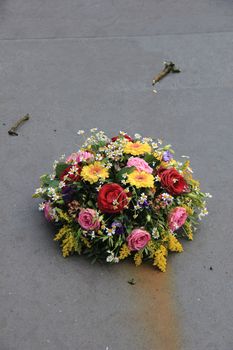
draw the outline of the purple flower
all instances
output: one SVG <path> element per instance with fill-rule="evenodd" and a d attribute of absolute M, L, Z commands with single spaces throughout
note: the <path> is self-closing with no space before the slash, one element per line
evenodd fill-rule
<path fill-rule="evenodd" d="M 118 221 L 114 221 L 111 226 L 113 227 L 111 228 L 115 227 L 115 233 L 118 234 L 123 234 L 125 231 L 125 229 L 122 223 Z"/>
<path fill-rule="evenodd" d="M 149 204 L 147 200 L 146 200 L 141 204 L 140 205 L 141 207 L 145 207 L 144 208 L 149 206 Z"/>
<path fill-rule="evenodd" d="M 173 157 L 171 152 L 169 151 L 165 151 L 163 154 L 163 160 L 166 162 L 170 161 Z"/>
<path fill-rule="evenodd" d="M 62 197 L 65 203 L 67 203 L 73 200 L 74 194 L 75 194 L 75 190 L 72 187 L 66 186 L 62 188 Z"/>

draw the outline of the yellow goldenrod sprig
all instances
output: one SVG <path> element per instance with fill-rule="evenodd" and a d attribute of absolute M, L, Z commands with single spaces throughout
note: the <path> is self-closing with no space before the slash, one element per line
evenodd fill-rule
<path fill-rule="evenodd" d="M 136 266 L 140 266 L 142 264 L 143 252 L 141 251 L 142 252 L 137 252 L 134 256 L 135 267 Z"/>
<path fill-rule="evenodd" d="M 72 231 L 70 226 L 68 225 L 64 225 L 58 232 L 54 238 L 55 241 L 57 241 L 61 239 L 67 234 L 68 234 Z"/>
<path fill-rule="evenodd" d="M 183 248 L 181 244 L 176 237 L 172 234 L 169 235 L 168 249 L 173 252 L 182 252 L 183 250 Z"/>
<path fill-rule="evenodd" d="M 120 250 L 119 255 L 119 260 L 122 260 L 128 257 L 131 253 L 130 249 L 128 248 L 127 244 L 123 244 Z"/>
<path fill-rule="evenodd" d="M 167 259 L 166 260 L 167 252 L 167 248 L 165 246 L 161 245 L 159 249 L 156 250 L 154 257 L 154 261 L 153 265 L 158 267 L 162 272 L 164 272 L 166 271 Z"/>
<path fill-rule="evenodd" d="M 65 240 L 64 238 L 61 245 L 62 247 L 62 251 L 63 257 L 66 257 L 70 255 L 73 251 L 77 251 L 78 249 L 77 242 L 73 234 L 71 233 L 70 233 L 66 235 Z"/>
<path fill-rule="evenodd" d="M 186 235 L 189 240 L 193 240 L 193 233 L 191 224 L 190 224 L 187 220 L 184 225 L 184 230 L 185 228 Z"/>

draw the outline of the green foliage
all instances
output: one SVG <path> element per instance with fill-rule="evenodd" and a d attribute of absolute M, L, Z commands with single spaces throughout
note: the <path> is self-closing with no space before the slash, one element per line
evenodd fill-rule
<path fill-rule="evenodd" d="M 60 177 L 62 173 L 68 166 L 68 164 L 66 163 L 58 163 L 56 167 L 56 177 L 59 178 L 60 178 Z"/>
<path fill-rule="evenodd" d="M 125 167 L 119 171 L 117 172 L 116 176 L 117 180 L 121 181 L 122 180 L 124 175 L 132 173 L 136 168 L 133 166 L 131 167 Z"/>

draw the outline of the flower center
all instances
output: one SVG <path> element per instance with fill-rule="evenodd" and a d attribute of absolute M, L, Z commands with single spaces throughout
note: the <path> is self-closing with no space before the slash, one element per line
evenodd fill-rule
<path fill-rule="evenodd" d="M 94 166 L 91 170 L 91 174 L 94 175 L 98 175 L 101 171 L 102 169 L 98 166 Z"/>
<path fill-rule="evenodd" d="M 141 175 L 137 175 L 136 179 L 139 181 L 141 181 L 145 180 L 145 176 L 144 176 L 140 174 Z"/>

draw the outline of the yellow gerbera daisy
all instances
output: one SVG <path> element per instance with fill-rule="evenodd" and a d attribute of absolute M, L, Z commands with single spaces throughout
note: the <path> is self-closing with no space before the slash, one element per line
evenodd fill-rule
<path fill-rule="evenodd" d="M 154 179 L 153 175 L 147 173 L 143 171 L 134 170 L 132 173 L 128 174 L 127 181 L 129 184 L 138 188 L 144 187 L 148 187 L 150 188 L 154 187 Z"/>
<path fill-rule="evenodd" d="M 139 141 L 135 141 L 137 142 L 127 142 L 124 148 L 124 152 L 128 154 L 135 155 L 141 155 L 146 153 L 150 153 L 151 151 L 151 146 L 147 143 L 142 143 Z"/>
<path fill-rule="evenodd" d="M 97 161 L 92 164 L 88 165 L 87 165 L 82 168 L 81 175 L 84 180 L 89 182 L 92 184 L 96 182 L 100 179 L 102 180 L 108 178 L 109 176 L 108 170 L 101 164 L 102 163 Z"/>

